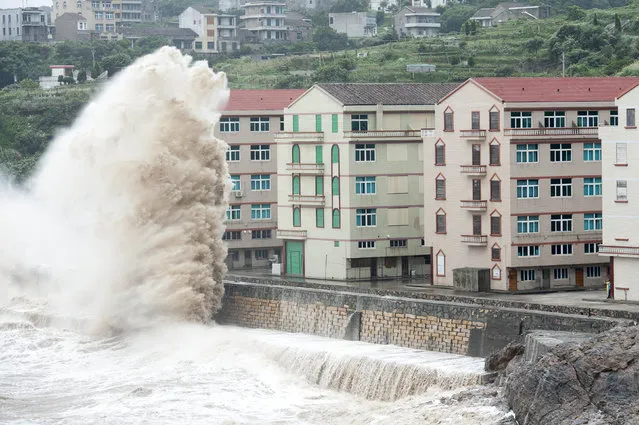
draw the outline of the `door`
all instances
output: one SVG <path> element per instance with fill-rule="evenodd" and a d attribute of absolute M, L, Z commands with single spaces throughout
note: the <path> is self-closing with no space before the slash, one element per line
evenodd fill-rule
<path fill-rule="evenodd" d="M 543 288 L 547 289 L 550 288 L 550 269 L 543 269 L 542 272 L 542 288 Z"/>
<path fill-rule="evenodd" d="M 370 265 L 370 275 L 372 280 L 377 279 L 377 258 L 371 258 Z"/>
<path fill-rule="evenodd" d="M 481 200 L 481 180 L 477 179 L 473 179 L 472 184 L 472 196 L 473 196 L 472 200 Z"/>
<path fill-rule="evenodd" d="M 409 277 L 409 264 L 408 257 L 405 256 L 401 257 L 402 276 L 405 277 Z"/>
<path fill-rule="evenodd" d="M 513 292 L 517 290 L 517 273 L 516 269 L 511 268 L 508 272 L 509 282 L 509 290 Z"/>
<path fill-rule="evenodd" d="M 245 251 L 244 252 L 244 263 L 245 267 L 252 267 L 252 252 L 251 250 L 247 250 Z"/>
<path fill-rule="evenodd" d="M 583 269 L 584 268 L 577 268 L 575 269 L 576 277 L 576 283 L 577 287 L 582 287 L 584 286 Z"/>
<path fill-rule="evenodd" d="M 472 144 L 472 165 L 476 166 L 481 165 L 481 149 L 480 145 L 476 144 Z"/>
<path fill-rule="evenodd" d="M 285 243 L 286 259 L 286 274 L 290 275 L 303 276 L 303 243 L 295 241 L 288 241 Z"/>

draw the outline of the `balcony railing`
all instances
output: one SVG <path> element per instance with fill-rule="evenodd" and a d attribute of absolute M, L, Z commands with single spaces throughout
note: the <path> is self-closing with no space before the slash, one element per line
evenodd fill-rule
<path fill-rule="evenodd" d="M 307 231 L 305 230 L 286 230 L 278 229 L 276 234 L 278 239 L 306 240 L 307 236 Z"/>
<path fill-rule="evenodd" d="M 461 173 L 470 176 L 485 176 L 486 174 L 486 166 L 484 165 L 461 165 Z"/>
<path fill-rule="evenodd" d="M 308 195 L 290 194 L 289 197 L 289 202 L 296 204 L 315 205 L 317 206 L 324 205 L 325 201 L 325 195 Z"/>
<path fill-rule="evenodd" d="M 275 139 L 297 140 L 311 142 L 315 141 L 319 142 L 323 141 L 324 137 L 324 132 L 280 132 L 275 134 Z"/>
<path fill-rule="evenodd" d="M 467 244 L 471 246 L 486 246 L 487 244 L 487 239 L 488 239 L 487 235 L 461 235 L 462 239 L 462 243 Z"/>
<path fill-rule="evenodd" d="M 421 137 L 423 138 L 430 137 L 434 137 L 435 135 L 435 129 L 425 128 L 423 129 L 421 129 Z"/>
<path fill-rule="evenodd" d="M 461 200 L 461 207 L 470 211 L 486 211 L 487 207 L 487 201 L 485 200 Z"/>
<path fill-rule="evenodd" d="M 639 247 L 627 247 L 615 246 L 599 245 L 599 254 L 602 255 L 631 255 L 629 256 L 639 255 Z"/>
<path fill-rule="evenodd" d="M 421 130 L 367 130 L 365 131 L 344 131 L 344 137 L 352 140 L 365 139 L 388 139 L 411 138 L 421 139 Z"/>
<path fill-rule="evenodd" d="M 290 171 L 297 174 L 313 174 L 311 175 L 319 174 L 323 174 L 324 170 L 324 163 L 287 163 L 286 166 L 287 171 Z"/>
<path fill-rule="evenodd" d="M 405 25 L 406 28 L 441 28 L 441 23 L 424 22 L 407 22 Z"/>
<path fill-rule="evenodd" d="M 565 128 L 510 128 L 504 129 L 504 135 L 507 136 L 532 137 L 547 136 L 598 136 L 598 127 L 567 127 Z"/>
<path fill-rule="evenodd" d="M 460 137 L 465 138 L 471 140 L 485 140 L 486 136 L 486 130 L 474 129 L 470 129 L 472 130 L 460 130 Z"/>

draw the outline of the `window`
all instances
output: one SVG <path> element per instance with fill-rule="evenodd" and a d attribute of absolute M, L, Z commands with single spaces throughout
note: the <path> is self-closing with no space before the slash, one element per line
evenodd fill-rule
<path fill-rule="evenodd" d="M 573 247 L 572 244 L 553 244 L 551 247 L 551 254 L 554 255 L 572 255 L 573 251 Z"/>
<path fill-rule="evenodd" d="M 322 208 L 317 208 L 316 211 L 316 227 L 321 228 L 325 227 L 324 226 L 324 209 Z"/>
<path fill-rule="evenodd" d="M 339 177 L 336 176 L 332 178 L 332 195 L 335 196 L 339 195 L 340 194 L 340 190 L 339 188 L 340 186 L 339 181 Z"/>
<path fill-rule="evenodd" d="M 292 194 L 294 195 L 298 195 L 301 193 L 300 190 L 300 176 L 298 175 L 293 175 L 292 182 Z"/>
<path fill-rule="evenodd" d="M 356 194 L 376 194 L 376 177 L 356 177 L 356 182 L 355 186 L 356 190 Z"/>
<path fill-rule="evenodd" d="M 601 143 L 584 143 L 584 150 L 583 161 L 601 161 Z"/>
<path fill-rule="evenodd" d="M 590 213 L 588 214 L 584 214 L 584 231 L 602 230 L 602 213 Z"/>
<path fill-rule="evenodd" d="M 436 179 L 436 190 L 435 199 L 441 200 L 445 200 L 446 198 L 446 184 L 445 178 L 441 175 L 439 175 Z"/>
<path fill-rule="evenodd" d="M 297 115 L 293 115 L 292 120 L 293 118 L 293 132 L 299 132 L 299 116 Z"/>
<path fill-rule="evenodd" d="M 113 20 L 114 18 L 114 13 L 112 12 L 106 12 L 105 15 L 106 19 L 109 20 Z"/>
<path fill-rule="evenodd" d="M 241 190 L 241 186 L 240 177 L 239 175 L 231 175 L 230 177 L 232 184 L 232 191 L 239 191 Z"/>
<path fill-rule="evenodd" d="M 445 165 L 445 145 L 444 143 L 440 138 L 435 145 L 435 165 Z"/>
<path fill-rule="evenodd" d="M 332 133 L 337 133 L 338 131 L 338 115 L 336 114 L 332 114 L 331 118 L 332 124 Z"/>
<path fill-rule="evenodd" d="M 635 109 L 633 108 L 629 108 L 627 109 L 626 110 L 626 126 L 629 127 L 635 127 L 636 123 L 635 122 Z"/>
<path fill-rule="evenodd" d="M 627 163 L 627 145 L 624 141 L 620 143 L 616 143 L 616 164 L 622 165 L 626 165 Z"/>
<path fill-rule="evenodd" d="M 472 234 L 475 235 L 482 235 L 482 217 L 479 215 L 473 215 L 472 218 Z"/>
<path fill-rule="evenodd" d="M 339 209 L 334 209 L 332 212 L 332 227 L 335 228 L 340 228 L 340 214 Z"/>
<path fill-rule="evenodd" d="M 251 191 L 265 191 L 271 189 L 270 179 L 270 175 L 251 175 Z"/>
<path fill-rule="evenodd" d="M 271 204 L 251 204 L 251 219 L 256 220 L 263 220 L 271 218 Z"/>
<path fill-rule="evenodd" d="M 317 146 L 315 147 L 316 161 L 314 161 L 318 164 L 322 164 L 324 163 L 323 156 L 323 146 Z"/>
<path fill-rule="evenodd" d="M 494 261 L 501 261 L 501 248 L 499 247 L 500 246 L 496 244 L 492 246 L 491 251 L 491 260 Z"/>
<path fill-rule="evenodd" d="M 227 231 L 223 233 L 222 240 L 241 240 L 241 232 L 239 231 Z"/>
<path fill-rule="evenodd" d="M 436 233 L 439 234 L 446 234 L 446 215 L 444 211 L 440 209 L 436 214 Z"/>
<path fill-rule="evenodd" d="M 599 252 L 599 244 L 597 243 L 585 243 L 584 246 L 584 253 L 587 254 L 595 254 Z"/>
<path fill-rule="evenodd" d="M 106 24 L 106 32 L 110 32 L 111 33 L 115 32 L 115 25 L 113 24 Z"/>
<path fill-rule="evenodd" d="M 280 132 L 284 132 L 285 130 L 285 121 L 283 116 L 281 116 L 280 119 Z"/>
<path fill-rule="evenodd" d="M 601 277 L 601 267 L 599 266 L 590 266 L 586 267 L 586 277 L 589 278 L 596 278 Z"/>
<path fill-rule="evenodd" d="M 226 211 L 226 220 L 240 220 L 241 216 L 241 214 L 240 205 L 229 205 L 229 206 Z"/>
<path fill-rule="evenodd" d="M 237 117 L 222 117 L 219 124 L 220 126 L 220 132 L 240 132 L 240 119 Z"/>
<path fill-rule="evenodd" d="M 538 163 L 538 144 L 517 144 L 516 151 L 516 163 Z"/>
<path fill-rule="evenodd" d="M 577 127 L 598 127 L 598 111 L 578 111 L 577 116 Z"/>
<path fill-rule="evenodd" d="M 250 159 L 253 161 L 270 161 L 270 145 L 250 145 Z"/>
<path fill-rule="evenodd" d="M 367 241 L 358 241 L 358 248 L 361 249 L 374 249 L 376 246 L 376 241 L 372 241 L 371 240 Z"/>
<path fill-rule="evenodd" d="M 610 113 L 610 126 L 618 126 L 618 111 L 614 110 L 611 110 Z"/>
<path fill-rule="evenodd" d="M 558 179 L 550 179 L 550 197 L 572 197 L 572 178 L 560 178 Z"/>
<path fill-rule="evenodd" d="M 617 180 L 616 183 L 616 200 L 619 201 L 627 201 L 627 181 L 625 180 Z"/>
<path fill-rule="evenodd" d="M 520 270 L 520 281 L 524 282 L 527 281 L 532 281 L 536 280 L 536 274 L 534 269 L 523 269 L 525 270 Z"/>
<path fill-rule="evenodd" d="M 530 179 L 526 180 L 517 180 L 517 199 L 532 198 L 539 198 L 539 185 L 538 180 L 534 179 Z"/>
<path fill-rule="evenodd" d="M 368 115 L 366 114 L 361 114 L 357 115 L 357 114 L 351 116 L 351 130 L 354 131 L 367 131 L 368 129 Z"/>
<path fill-rule="evenodd" d="M 318 114 L 316 114 L 315 117 L 315 131 L 318 132 L 322 132 L 322 115 Z"/>
<path fill-rule="evenodd" d="M 444 113 L 444 131 L 452 131 L 454 130 L 453 117 L 453 112 L 450 110 L 446 110 Z"/>
<path fill-rule="evenodd" d="M 250 117 L 250 132 L 270 132 L 270 121 L 269 117 Z"/>
<path fill-rule="evenodd" d="M 376 158 L 375 144 L 355 144 L 355 162 L 375 162 Z"/>
<path fill-rule="evenodd" d="M 339 149 L 337 145 L 333 145 L 331 149 L 331 163 L 335 164 L 339 163 Z"/>
<path fill-rule="evenodd" d="M 102 20 L 104 17 L 103 12 L 95 12 L 95 20 Z"/>
<path fill-rule="evenodd" d="M 551 232 L 572 232 L 572 214 L 552 214 L 551 217 Z"/>
<path fill-rule="evenodd" d="M 550 144 L 550 162 L 570 162 L 572 159 L 572 153 L 571 144 L 567 143 L 562 144 Z"/>
<path fill-rule="evenodd" d="M 490 200 L 494 202 L 497 201 L 501 201 L 501 181 L 497 179 L 490 181 Z"/>
<path fill-rule="evenodd" d="M 390 241 L 390 247 L 393 248 L 406 248 L 407 246 L 407 239 L 393 239 L 391 240 Z"/>
<path fill-rule="evenodd" d="M 268 250 L 266 249 L 256 249 L 258 250 L 254 250 L 254 255 L 256 260 L 264 260 L 268 259 Z"/>
<path fill-rule="evenodd" d="M 252 230 L 252 239 L 271 239 L 272 237 L 272 230 L 268 229 L 264 229 L 266 230 Z"/>
<path fill-rule="evenodd" d="M 437 276 L 445 276 L 445 255 L 441 250 L 436 256 L 436 270 Z"/>
<path fill-rule="evenodd" d="M 299 145 L 296 144 L 292 146 L 292 163 L 300 163 L 300 149 Z"/>
<path fill-rule="evenodd" d="M 480 113 L 476 111 L 472 111 L 471 114 L 471 129 L 475 130 L 479 130 L 480 128 Z"/>
<path fill-rule="evenodd" d="M 490 217 L 491 233 L 491 235 L 496 236 L 502 235 L 501 234 L 501 216 L 499 215 L 495 215 Z"/>
<path fill-rule="evenodd" d="M 517 216 L 517 233 L 539 233 L 539 216 Z"/>
<path fill-rule="evenodd" d="M 584 178 L 584 197 L 601 196 L 602 194 L 602 177 L 597 177 L 595 178 Z"/>
<path fill-rule="evenodd" d="M 296 227 L 300 227 L 301 225 L 301 210 L 299 207 L 295 207 L 294 209 L 293 207 L 293 226 Z"/>
<path fill-rule="evenodd" d="M 500 164 L 500 146 L 499 144 L 495 142 L 491 142 L 489 146 L 489 165 L 494 166 L 499 166 Z"/>
<path fill-rule="evenodd" d="M 356 209 L 356 223 L 357 227 L 372 227 L 376 226 L 376 209 Z"/>
<path fill-rule="evenodd" d="M 196 41 L 195 44 L 195 49 L 197 50 L 201 50 L 202 48 L 202 42 Z M 97 31 L 98 24 L 96 24 L 96 29 Z"/>
<path fill-rule="evenodd" d="M 499 111 L 490 111 L 489 114 L 489 130 L 494 131 L 500 130 L 499 129 Z"/>
<path fill-rule="evenodd" d="M 568 278 L 568 268 L 556 268 L 554 269 L 553 270 L 553 274 L 554 280 L 567 280 Z"/>
<path fill-rule="evenodd" d="M 532 128 L 532 112 L 511 112 L 510 117 L 511 115 L 511 128 Z"/>
<path fill-rule="evenodd" d="M 558 128 L 565 127 L 565 111 L 548 111 L 544 113 L 544 127 L 549 128 Z"/>
<path fill-rule="evenodd" d="M 520 257 L 535 257 L 539 256 L 539 246 L 537 245 L 531 245 L 529 246 L 518 246 L 517 249 L 517 256 Z"/>

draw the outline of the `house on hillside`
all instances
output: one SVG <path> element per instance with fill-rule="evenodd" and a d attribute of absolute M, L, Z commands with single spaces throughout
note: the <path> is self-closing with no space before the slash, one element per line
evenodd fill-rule
<path fill-rule="evenodd" d="M 242 23 L 241 34 L 243 41 L 250 43 L 258 43 L 282 41 L 287 41 L 289 36 L 288 28 L 285 21 L 286 17 L 286 3 L 282 2 L 260 1 L 247 3 L 242 6 L 245 11 L 244 15 L 240 17 Z"/>
<path fill-rule="evenodd" d="M 192 30 L 197 36 L 193 43 L 193 50 L 198 53 L 217 53 L 238 50 L 240 46 L 239 37 L 238 38 L 237 16 L 228 14 L 221 14 L 210 8 L 205 6 L 191 6 L 184 10 L 179 17 L 179 28 Z"/>
<path fill-rule="evenodd" d="M 55 20 L 55 37 L 56 41 L 78 41 L 89 40 L 93 38 L 94 32 L 90 27 L 87 19 L 82 15 L 78 13 L 64 13 Z"/>
<path fill-rule="evenodd" d="M 346 34 L 348 38 L 357 38 L 372 37 L 377 34 L 376 14 L 373 12 L 352 12 L 350 13 L 329 13 L 329 26 L 337 32 Z"/>
<path fill-rule="evenodd" d="M 25 8 L 0 9 L 0 41 L 50 42 L 54 40 L 55 28 L 51 23 L 51 9 L 47 7 L 23 7 Z"/>
<path fill-rule="evenodd" d="M 492 27 L 512 19 L 542 19 L 550 17 L 550 6 L 544 5 L 531 5 L 520 3 L 500 3 L 494 8 L 481 8 L 469 19 L 479 22 L 482 27 Z"/>
<path fill-rule="evenodd" d="M 413 37 L 417 38 L 434 36 L 439 33 L 441 24 L 437 21 L 441 15 L 434 10 L 421 7 L 409 6 L 405 6 L 393 16 L 393 23 L 395 32 L 399 38 L 408 37 Z"/>
<path fill-rule="evenodd" d="M 288 29 L 288 40 L 292 43 L 311 40 L 313 28 L 309 19 L 298 13 L 290 12 L 286 12 L 285 24 Z"/>
<path fill-rule="evenodd" d="M 194 43 L 198 36 L 198 34 L 189 28 L 165 28 L 143 27 L 130 27 L 122 26 L 118 31 L 122 38 L 130 41 L 132 46 L 140 39 L 151 37 L 160 37 L 168 39 L 169 43 L 181 50 L 189 50 L 193 49 Z"/>
<path fill-rule="evenodd" d="M 450 3 L 451 3 L 451 0 L 412 0 L 412 6 L 417 7 L 422 7 L 432 9 L 434 9 L 440 6 L 444 7 L 445 6 Z"/>

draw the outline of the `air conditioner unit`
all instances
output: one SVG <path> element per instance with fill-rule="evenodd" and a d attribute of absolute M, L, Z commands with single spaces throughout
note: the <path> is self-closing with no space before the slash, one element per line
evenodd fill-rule
<path fill-rule="evenodd" d="M 237 198 L 242 198 L 243 196 L 243 192 L 241 191 L 233 191 L 233 193 L 236 199 Z"/>

